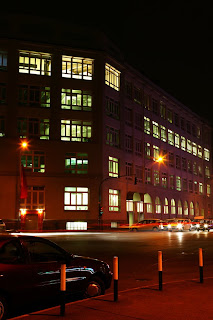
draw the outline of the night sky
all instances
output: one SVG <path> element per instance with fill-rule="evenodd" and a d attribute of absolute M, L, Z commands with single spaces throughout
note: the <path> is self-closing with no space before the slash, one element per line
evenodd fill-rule
<path fill-rule="evenodd" d="M 158 85 L 188 107 L 213 123 L 213 101 L 212 97 L 213 73 L 213 14 L 209 3 L 202 1 L 200 3 L 194 0 L 177 1 L 149 0 L 114 1 L 100 2 L 79 1 L 75 2 L 66 0 L 62 2 L 63 7 L 59 7 L 59 2 L 52 3 L 44 2 L 39 5 L 34 3 L 29 7 L 30 2 L 26 5 L 19 2 L 13 5 L 9 10 L 15 12 L 23 12 L 29 14 L 54 17 L 58 19 L 69 19 L 75 23 L 92 26 L 102 30 L 118 45 L 123 52 L 127 61 Z M 7 7 L 4 12 L 8 11 Z"/>

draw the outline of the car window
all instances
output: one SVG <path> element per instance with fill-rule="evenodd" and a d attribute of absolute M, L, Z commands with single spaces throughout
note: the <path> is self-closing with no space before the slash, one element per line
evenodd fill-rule
<path fill-rule="evenodd" d="M 32 240 L 26 241 L 25 241 L 30 257 L 30 261 L 33 262 L 39 262 L 58 261 L 62 261 L 65 257 L 65 256 L 62 251 L 61 251 L 55 247 L 50 244 L 44 242 Z"/>
<path fill-rule="evenodd" d="M 0 248 L 0 263 L 11 264 L 21 263 L 23 261 L 21 258 L 21 250 L 15 242 L 9 242 L 5 244 Z"/>

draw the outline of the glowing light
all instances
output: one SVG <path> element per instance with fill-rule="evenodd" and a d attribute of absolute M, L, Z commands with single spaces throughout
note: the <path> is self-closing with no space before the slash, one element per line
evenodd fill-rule
<path fill-rule="evenodd" d="M 164 161 L 164 158 L 161 156 L 160 156 L 156 159 L 157 160 L 155 161 L 160 163 Z"/>
<path fill-rule="evenodd" d="M 20 209 L 21 215 L 26 215 L 26 209 Z"/>
<path fill-rule="evenodd" d="M 40 215 L 41 214 L 43 213 L 43 209 L 37 209 L 37 211 Z"/>

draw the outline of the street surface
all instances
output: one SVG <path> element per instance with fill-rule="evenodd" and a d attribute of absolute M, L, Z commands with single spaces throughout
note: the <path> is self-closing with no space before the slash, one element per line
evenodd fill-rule
<path fill-rule="evenodd" d="M 199 248 L 203 248 L 204 268 L 204 276 L 213 276 L 213 232 L 194 231 L 178 232 L 127 232 L 78 233 L 76 232 L 69 235 L 47 237 L 53 241 L 65 248 L 68 251 L 72 253 L 101 259 L 107 262 L 112 268 L 114 256 L 118 256 L 119 262 L 119 289 L 122 290 L 158 283 L 158 250 L 162 251 L 163 257 L 163 281 L 166 282 L 197 278 L 199 277 L 199 261 L 198 254 Z"/>
<path fill-rule="evenodd" d="M 100 259 L 106 261 L 112 268 L 113 264 L 113 257 L 117 256 L 119 260 L 119 275 L 118 288 L 120 292 L 125 290 L 153 285 L 158 285 L 158 250 L 162 251 L 163 255 L 163 282 L 175 287 L 179 280 L 186 280 L 199 279 L 199 258 L 198 256 L 199 248 L 203 249 L 204 266 L 203 270 L 204 278 L 209 277 L 213 277 L 213 232 L 194 231 L 178 232 L 169 232 L 165 231 L 157 232 L 131 232 L 127 231 L 117 232 L 106 232 L 72 232 L 68 234 L 64 233 L 61 235 L 49 235 L 44 233 L 42 236 L 53 241 L 71 253 L 79 255 L 88 256 Z M 46 304 L 38 306 L 32 305 L 16 312 L 13 316 L 32 312 L 33 311 L 40 310 L 51 306 Z M 113 282 L 111 288 L 106 293 L 113 293 Z"/>

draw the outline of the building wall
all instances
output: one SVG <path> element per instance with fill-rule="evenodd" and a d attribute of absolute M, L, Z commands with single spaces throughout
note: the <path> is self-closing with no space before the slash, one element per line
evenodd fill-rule
<path fill-rule="evenodd" d="M 21 117 L 50 119 L 50 135 L 49 140 L 43 140 L 27 137 L 29 144 L 29 150 L 38 150 L 45 153 L 45 173 L 26 171 L 27 182 L 28 186 L 44 187 L 44 214 L 43 229 L 56 229 L 66 228 L 66 221 L 87 221 L 90 226 L 98 226 L 101 220 L 105 225 L 110 226 L 111 222 L 127 223 L 131 214 L 131 222 L 146 218 L 170 218 L 178 215 L 178 200 L 184 206 L 184 202 L 199 204 L 199 215 L 212 216 L 212 198 L 206 193 L 207 184 L 211 184 L 210 176 L 212 171 L 211 158 L 211 128 L 209 124 L 146 78 L 124 61 L 122 56 L 113 45 L 102 39 L 102 48 L 88 49 L 79 46 L 75 48 L 68 44 L 62 44 L 52 41 L 48 42 L 30 41 L 23 37 L 16 40 L 9 39 L 5 36 L 0 41 L 0 52 L 7 52 L 7 68 L 0 68 L 0 84 L 6 85 L 7 101 L 0 104 L 0 117 L 5 117 L 5 136 L 0 137 L 0 148 L 1 152 L 0 163 L 0 207 L 1 217 L 11 225 L 19 222 L 20 216 L 19 208 L 24 205 L 19 202 L 20 172 L 20 158 L 24 151 L 20 148 L 20 139 L 17 133 L 17 118 Z M 42 76 L 19 73 L 19 50 L 51 54 L 51 76 Z M 94 59 L 94 69 L 93 80 L 68 79 L 61 76 L 61 55 Z M 79 142 L 61 141 L 61 119 L 75 119 L 92 121 L 92 140 L 88 142 Z M 61 88 L 91 90 L 93 98 L 93 104 L 92 111 L 77 111 L 61 109 Z M 19 89 L 20 85 L 50 87 L 51 103 L 49 108 L 21 106 L 19 102 Z M 87 187 L 89 191 L 89 199 L 88 210 L 64 210 L 64 187 Z M 170 130 L 210 151 L 210 161 L 201 158 L 168 143 L 168 130 Z M 87 153 L 89 161 L 88 174 L 74 174 L 65 172 L 65 155 L 69 152 Z M 116 90 L 105 83 L 105 66 L 106 62 L 120 73 L 120 88 Z M 202 174 L 195 174 L 183 169 L 182 158 L 196 162 L 202 169 Z M 117 211 L 109 210 L 109 189 L 119 191 L 119 202 Z M 109 156 L 118 159 L 119 165 L 119 171 L 117 179 L 109 176 Z M 152 121 L 166 128 L 167 136 L 167 141 L 163 141 L 162 136 L 154 137 Z M 119 131 L 119 144 L 115 146 L 106 141 L 109 128 Z M 189 192 L 189 180 L 203 184 L 203 194 L 194 191 Z M 112 114 L 106 109 L 106 102 L 110 100 L 119 107 L 119 114 Z M 181 177 L 181 190 L 177 190 L 176 183 L 172 189 L 169 180 L 170 175 Z M 158 147 L 160 155 L 164 152 L 164 161 L 159 163 L 154 160 L 153 146 Z M 149 134 L 145 133 L 144 117 L 150 119 L 151 129 Z M 148 212 L 146 203 L 147 193 L 152 198 L 152 210 Z M 128 212 L 126 200 L 134 201 L 133 212 Z M 156 197 L 160 198 L 161 212 L 157 213 L 155 203 Z M 167 187 L 162 186 L 162 173 L 167 173 Z M 146 169 L 150 169 L 151 181 L 147 183 L 145 176 Z M 166 197 L 169 203 L 168 213 L 164 213 L 163 208 Z M 159 171 L 159 183 L 155 185 L 154 170 Z M 171 215 L 171 199 L 175 200 L 175 213 Z M 199 127 L 202 133 L 198 139 L 193 131 Z M 174 157 L 173 167 L 169 161 L 169 153 L 173 153 Z M 183 179 L 187 179 L 187 191 L 183 191 Z M 183 210 L 183 218 L 193 218 L 198 211 L 191 215 L 185 215 Z M 165 106 L 165 119 L 160 108 L 162 102 Z M 150 154 L 148 157 L 145 146 L 150 143 Z M 99 202 L 103 209 L 103 215 L 99 217 Z M 180 169 L 176 164 L 176 155 L 181 161 Z M 181 117 L 185 122 L 185 129 L 181 129 Z M 209 166 L 209 178 L 205 174 L 205 168 Z M 142 210 L 137 212 L 137 205 L 140 201 Z M 187 122 L 191 127 L 191 133 L 187 132 Z M 173 119 L 172 123 L 168 121 L 171 112 Z M 150 96 L 150 105 L 147 104 L 147 96 Z M 177 126 L 177 116 L 180 122 Z M 137 176 L 137 184 L 134 183 Z"/>

